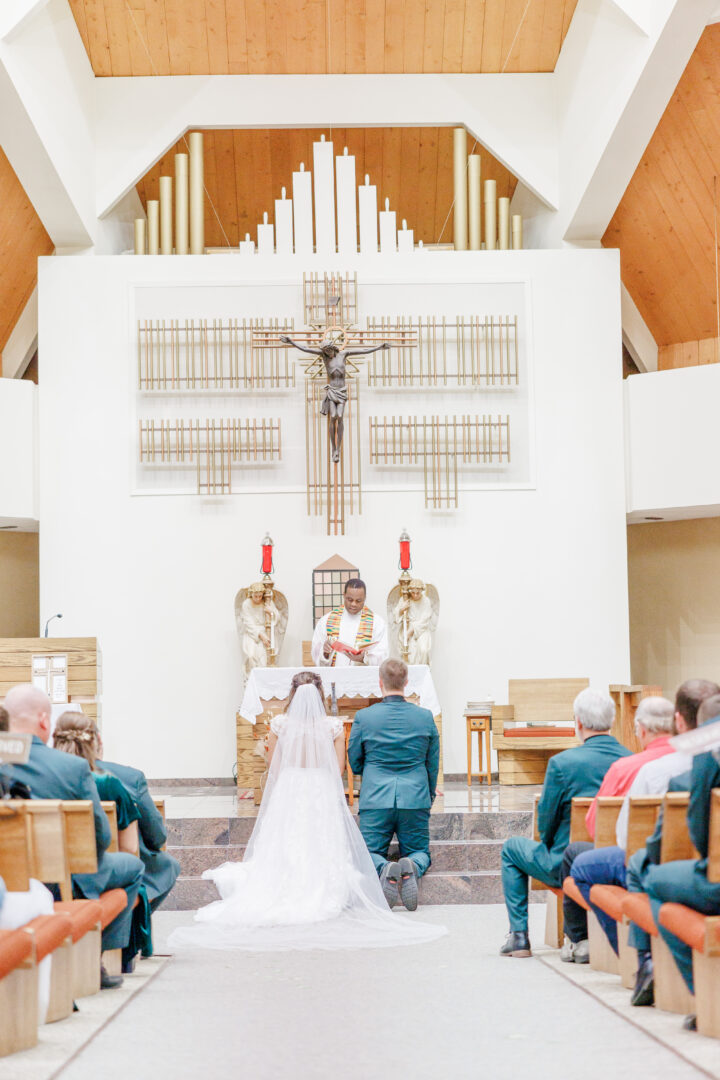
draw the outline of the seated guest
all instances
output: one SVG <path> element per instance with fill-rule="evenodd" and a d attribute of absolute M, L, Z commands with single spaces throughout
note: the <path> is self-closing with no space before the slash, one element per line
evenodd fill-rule
<path fill-rule="evenodd" d="M 101 760 L 103 753 L 102 739 L 98 735 L 98 768 L 118 778 L 130 793 L 140 814 L 138 823 L 140 856 L 145 866 L 143 880 L 151 911 L 155 911 L 172 889 L 180 871 L 180 865 L 178 861 L 162 849 L 167 841 L 167 834 L 163 818 L 150 795 L 146 778 L 142 771 L 129 766 Z"/>
<path fill-rule="evenodd" d="M 91 718 L 80 712 L 67 711 L 58 718 L 53 737 L 53 744 L 56 749 L 85 759 L 90 767 L 101 801 L 115 802 L 117 813 L 118 845 L 119 851 L 134 854 L 139 851 L 138 836 L 138 824 L 140 812 L 129 792 L 118 778 L 98 766 L 99 734 L 95 723 Z M 141 884 L 138 895 L 138 902 L 133 910 L 129 944 L 123 948 L 123 970 L 131 972 L 135 955 L 141 948 L 145 956 L 152 956 L 151 914 L 145 887 Z"/>
<path fill-rule="evenodd" d="M 642 749 L 630 757 L 615 763 L 607 773 L 598 795 L 621 795 L 625 790 L 625 798 L 616 827 L 617 846 L 594 847 L 583 844 L 584 850 L 575 856 L 568 873 L 575 881 L 586 902 L 590 903 L 589 894 L 592 885 L 601 883 L 625 886 L 625 848 L 629 797 L 645 770 L 653 770 L 649 779 L 640 779 L 639 783 L 644 794 L 664 794 L 674 773 L 688 769 L 689 757 L 673 753 L 669 740 L 675 732 L 675 706 L 669 700 L 659 697 L 649 697 L 640 701 L 635 718 L 635 732 Z M 568 936 L 575 947 L 572 957 L 567 957 L 564 949 L 562 958 L 578 961 L 577 953 L 581 948 L 587 956 L 587 912 L 578 905 L 572 905 L 578 908 L 578 915 L 574 912 L 568 927 Z M 618 951 L 616 921 L 591 904 L 615 952 Z M 585 936 L 578 942 L 577 933 L 582 922 Z M 688 730 L 685 721 L 680 717 L 680 730 Z M 570 852 L 579 845 L 570 845 Z"/>
<path fill-rule="evenodd" d="M 713 752 L 695 755 L 692 763 L 687 824 L 691 840 L 701 857 L 696 860 L 677 860 L 648 867 L 644 882 L 656 925 L 671 951 L 674 960 L 690 992 L 694 993 L 692 955 L 692 949 L 659 923 L 659 911 L 662 904 L 670 902 L 680 903 L 705 915 L 720 915 L 720 883 L 711 883 L 707 877 L 711 797 L 713 789 L 720 787 L 720 762 Z M 720 695 L 706 701 L 699 713 L 700 724 L 720 719 Z M 689 1017 L 685 1026 L 695 1029 L 694 1017 Z"/>
<path fill-rule="evenodd" d="M 7 891 L 4 880 L 0 877 L 0 930 L 12 930 L 21 928 L 37 917 L 54 913 L 54 899 L 52 893 L 40 882 L 31 878 L 29 882 L 29 889 L 25 891 Z M 38 964 L 38 1023 L 44 1024 L 49 1003 L 52 956 L 48 955 Z"/>
<path fill-rule="evenodd" d="M 133 906 L 142 880 L 143 863 L 132 854 L 107 852 L 111 837 L 109 825 L 87 762 L 49 747 L 51 704 L 46 694 L 31 685 L 20 685 L 10 689 L 4 701 L 10 717 L 10 730 L 33 735 L 29 761 L 24 764 L 11 766 L 11 777 L 28 785 L 34 798 L 92 801 L 94 813 L 98 867 L 95 874 L 73 876 L 73 890 L 80 897 L 96 899 L 105 891 L 115 888 L 124 888 L 128 899 L 127 907 L 102 932 L 102 950 L 123 949 L 129 942 Z M 110 988 L 121 985 L 121 976 L 109 976 L 103 968 L 101 972 L 101 988 Z"/>
<path fill-rule="evenodd" d="M 609 732 L 615 717 L 615 706 L 610 697 L 587 688 L 576 697 L 573 707 L 577 735 L 582 744 L 555 755 L 549 761 L 537 813 L 540 842 L 523 837 L 513 837 L 504 843 L 502 851 L 502 878 L 505 901 L 511 929 L 500 955 L 527 957 L 532 954 L 528 934 L 528 883 L 531 876 L 553 887 L 560 887 L 562 858 L 569 839 L 572 797 L 588 797 L 596 794 L 608 769 L 617 759 L 631 754 Z"/>

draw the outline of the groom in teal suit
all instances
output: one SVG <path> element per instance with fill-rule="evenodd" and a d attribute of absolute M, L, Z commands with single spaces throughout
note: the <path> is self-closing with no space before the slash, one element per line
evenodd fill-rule
<path fill-rule="evenodd" d="M 418 900 L 418 880 L 430 867 L 429 819 L 431 806 L 435 796 L 439 764 L 439 737 L 432 713 L 407 701 L 404 695 L 408 680 L 408 667 L 402 660 L 388 659 L 379 668 L 382 702 L 359 711 L 355 716 L 348 745 L 348 758 L 352 771 L 363 776 L 359 805 L 359 821 L 360 829 L 379 874 L 384 894 L 391 908 L 399 897 L 408 910 L 416 910 Z M 397 835 L 401 857 L 398 863 L 388 861 L 388 851 L 393 835 Z"/>

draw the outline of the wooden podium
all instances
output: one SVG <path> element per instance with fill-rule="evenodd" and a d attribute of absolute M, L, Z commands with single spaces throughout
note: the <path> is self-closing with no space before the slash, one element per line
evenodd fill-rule
<path fill-rule="evenodd" d="M 33 657 L 65 657 L 66 696 L 69 706 L 76 705 L 86 714 L 98 722 L 100 718 L 100 705 L 98 699 L 100 690 L 101 654 L 96 637 L 70 638 L 0 638 L 0 698 L 4 697 L 11 687 L 19 683 L 33 683 Z"/>

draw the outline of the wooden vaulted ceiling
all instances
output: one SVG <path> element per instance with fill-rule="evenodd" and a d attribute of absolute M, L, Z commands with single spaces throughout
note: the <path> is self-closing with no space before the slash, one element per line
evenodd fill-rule
<path fill-rule="evenodd" d="M 528 72 L 553 71 L 578 0 L 70 0 L 70 4 L 96 76 L 333 73 Z"/>
<path fill-rule="evenodd" d="M 274 199 L 280 198 L 283 185 L 292 197 L 292 174 L 304 161 L 306 169 L 312 169 L 312 143 L 323 135 L 332 140 L 336 154 L 342 154 L 345 145 L 356 158 L 356 174 L 361 184 L 366 173 L 377 187 L 380 208 L 387 197 L 400 225 L 403 217 L 415 232 L 415 239 L 428 243 L 452 241 L 452 218 L 447 217 L 453 200 L 452 157 L 452 128 L 406 128 L 330 129 L 256 130 L 220 130 L 204 132 L 205 182 L 208 196 L 205 209 L 206 246 L 237 245 L 247 232 L 256 240 L 256 228 L 267 211 L 270 223 L 274 218 Z M 183 139 L 137 184 L 142 203 L 158 198 L 160 175 L 174 175 L 173 155 L 188 150 Z M 482 148 L 474 148 L 481 156 L 482 177 L 497 179 L 498 196 L 512 196 L 517 181 L 508 170 Z M 473 149 L 473 139 L 468 141 L 468 150 Z"/>
<path fill-rule="evenodd" d="M 27 302 L 37 281 L 37 260 L 39 256 L 50 254 L 53 250 L 53 244 L 4 153 L 0 150 L 0 273 L 0 356 L 15 325 Z"/>
<path fill-rule="evenodd" d="M 620 248 L 623 280 L 659 346 L 710 338 L 717 335 L 715 224 L 714 177 L 718 177 L 717 201 L 720 205 L 720 24 L 713 24 L 705 30 L 603 238 L 604 246 Z"/>

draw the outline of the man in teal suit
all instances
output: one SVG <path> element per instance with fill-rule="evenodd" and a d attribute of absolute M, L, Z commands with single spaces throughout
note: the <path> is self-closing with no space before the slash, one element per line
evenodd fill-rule
<path fill-rule="evenodd" d="M 553 887 L 561 887 L 561 866 L 564 852 L 569 843 L 571 806 L 573 797 L 595 797 L 606 772 L 617 759 L 632 753 L 609 734 L 615 715 L 615 705 L 608 696 L 587 688 L 578 695 L 573 704 L 576 731 L 582 745 L 558 753 L 549 760 L 542 793 L 537 809 L 537 818 L 540 842 L 524 837 L 512 837 L 503 844 L 501 859 L 503 891 L 511 929 L 500 955 L 528 958 L 531 954 L 528 932 L 528 898 L 529 878 L 534 877 Z"/>
<path fill-rule="evenodd" d="M 415 911 L 418 901 L 418 880 L 430 867 L 429 819 L 431 806 L 435 796 L 439 764 L 439 735 L 431 712 L 407 701 L 404 694 L 408 679 L 407 665 L 402 660 L 388 659 L 380 666 L 379 675 L 383 701 L 360 711 L 355 715 L 348 746 L 348 757 L 352 771 L 363 776 L 359 805 L 359 821 L 360 829 L 379 874 L 384 894 L 391 908 L 400 897 L 407 910 Z M 397 835 L 401 856 L 398 863 L 388 861 L 388 851 L 393 835 Z"/>

